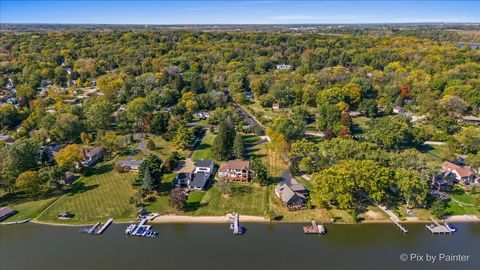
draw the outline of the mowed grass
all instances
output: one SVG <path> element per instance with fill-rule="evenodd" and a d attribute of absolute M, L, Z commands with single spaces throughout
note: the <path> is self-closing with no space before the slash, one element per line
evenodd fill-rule
<path fill-rule="evenodd" d="M 237 212 L 246 215 L 250 215 L 263 216 L 269 208 L 269 191 L 268 187 L 263 187 L 257 184 L 247 183 L 232 183 L 232 192 L 228 195 L 223 195 L 217 188 L 213 187 L 206 191 L 202 198 L 199 207 L 192 214 L 196 216 L 218 216 L 233 212 Z M 201 196 L 199 193 L 194 196 Z"/>
<path fill-rule="evenodd" d="M 74 185 L 71 192 L 63 196 L 44 211 L 36 220 L 43 222 L 49 222 L 79 224 L 92 223 L 105 220 L 111 217 L 118 221 L 126 221 L 135 219 L 136 207 L 129 203 L 129 198 L 136 192 L 130 184 L 137 173 L 120 173 L 113 171 L 105 173 L 84 178 L 78 180 Z M 58 213 L 65 211 L 75 214 L 74 218 L 66 220 L 58 220 Z"/>
<path fill-rule="evenodd" d="M 186 155 L 187 151 L 180 149 L 177 148 L 170 143 L 172 142 L 167 141 L 163 138 L 160 136 L 155 135 L 151 134 L 148 134 L 148 138 L 145 139 L 145 143 L 150 139 L 154 142 L 156 147 L 152 152 L 156 154 L 163 160 L 165 160 L 170 154 L 174 152 L 178 152 L 182 155 Z"/>
<path fill-rule="evenodd" d="M 196 149 L 192 157 L 192 159 L 196 161 L 197 160 L 205 159 L 212 160 L 216 160 L 212 151 L 212 147 L 214 140 L 216 136 L 214 133 L 208 131 L 203 138 L 200 144 Z"/>
<path fill-rule="evenodd" d="M 247 152 L 249 159 L 256 158 L 260 158 L 263 162 L 269 171 L 271 175 L 277 177 L 281 175 L 284 171 L 288 169 L 288 165 L 285 161 L 281 159 L 280 155 L 277 154 L 268 147 L 269 143 L 266 142 L 254 144 L 255 140 L 258 141 L 260 140 L 260 137 L 256 136 L 252 138 L 247 139 L 251 143 L 250 146 L 246 146 Z"/>
<path fill-rule="evenodd" d="M 50 197 L 52 198 L 42 199 L 34 201 L 21 202 L 11 205 L 12 209 L 18 212 L 3 222 L 11 222 L 20 221 L 35 217 L 38 215 L 55 200 L 59 197 Z"/>
<path fill-rule="evenodd" d="M 475 202 L 472 196 L 461 188 L 457 187 L 450 192 L 449 191 L 449 196 L 457 201 L 452 200 L 448 203 L 446 211 L 448 215 L 460 215 L 471 214 L 480 215 L 480 206 L 475 204 Z"/>

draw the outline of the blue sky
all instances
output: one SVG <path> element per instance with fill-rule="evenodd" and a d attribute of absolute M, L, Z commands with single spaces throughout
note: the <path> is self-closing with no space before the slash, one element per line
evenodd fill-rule
<path fill-rule="evenodd" d="M 302 23 L 388 23 L 411 22 L 480 22 L 480 3 L 473 1 L 71 1 L 18 1 L 0 0 L 0 23 L 80 23 L 137 24 L 279 24 Z"/>

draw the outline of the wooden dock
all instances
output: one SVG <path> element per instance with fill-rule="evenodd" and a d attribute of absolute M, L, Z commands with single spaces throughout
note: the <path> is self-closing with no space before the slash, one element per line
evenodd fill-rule
<path fill-rule="evenodd" d="M 325 234 L 326 232 L 326 230 L 324 226 L 322 225 L 318 225 L 314 220 L 311 221 L 311 225 L 302 227 L 305 234 Z"/>
<path fill-rule="evenodd" d="M 111 217 L 100 229 L 95 232 L 95 234 L 101 234 L 113 223 L 113 219 Z"/>
<path fill-rule="evenodd" d="M 402 232 L 406 234 L 407 232 L 408 234 L 408 230 L 402 226 L 399 222 L 391 217 L 390 219 L 392 220 L 392 221 Z"/>
<path fill-rule="evenodd" d="M 441 225 L 438 221 L 433 218 L 431 218 L 433 224 L 425 225 L 426 228 L 433 234 L 451 234 L 452 232 L 452 231 L 448 229 L 445 225 Z"/>
<path fill-rule="evenodd" d="M 376 206 L 388 215 L 390 219 L 404 234 L 408 233 L 408 230 L 402 226 L 399 222 L 400 220 L 394 212 L 386 208 L 388 207 L 384 206 L 381 206 L 383 205 L 376 204 Z"/>

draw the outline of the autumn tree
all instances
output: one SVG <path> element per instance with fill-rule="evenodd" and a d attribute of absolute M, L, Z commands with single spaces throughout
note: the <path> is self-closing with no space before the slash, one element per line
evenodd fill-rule
<path fill-rule="evenodd" d="M 16 180 L 15 185 L 19 190 L 24 191 L 28 193 L 34 192 L 38 192 L 39 191 L 40 183 L 41 185 L 40 180 L 36 171 L 25 171 L 18 176 Z"/>
<path fill-rule="evenodd" d="M 75 144 L 70 144 L 65 147 L 59 151 L 55 157 L 55 160 L 59 167 L 66 167 L 71 169 L 78 165 L 81 161 L 83 157 L 83 153 L 82 150 L 79 145 Z"/>
<path fill-rule="evenodd" d="M 112 100 L 116 97 L 117 93 L 123 85 L 124 83 L 124 79 L 122 75 L 117 73 L 110 73 L 105 75 L 104 75 L 97 78 L 96 83 L 99 89 L 105 96 L 108 100 Z"/>
<path fill-rule="evenodd" d="M 179 127 L 178 128 L 172 141 L 172 144 L 179 148 L 184 149 L 186 149 L 190 147 L 192 143 L 193 139 L 193 131 L 189 128 L 183 125 Z"/>

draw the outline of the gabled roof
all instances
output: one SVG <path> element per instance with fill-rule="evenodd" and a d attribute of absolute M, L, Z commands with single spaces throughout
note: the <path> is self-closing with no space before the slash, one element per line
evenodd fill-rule
<path fill-rule="evenodd" d="M 442 163 L 442 168 L 448 170 L 456 171 L 462 178 L 464 177 L 468 177 L 474 174 L 473 173 L 468 167 L 463 167 L 447 161 Z"/>
<path fill-rule="evenodd" d="M 85 152 L 85 156 L 87 157 L 91 157 L 89 158 L 100 155 L 103 153 L 103 147 L 96 147 L 92 149 L 86 149 Z"/>
<path fill-rule="evenodd" d="M 202 172 L 197 172 L 199 173 L 194 173 L 192 179 L 189 184 L 190 187 L 194 187 L 203 189 L 205 186 L 207 182 L 208 178 L 207 179 L 207 174 Z"/>
<path fill-rule="evenodd" d="M 208 167 L 208 168 L 213 166 L 214 162 L 211 160 L 202 160 L 204 159 L 196 161 L 195 166 L 198 167 Z"/>
<path fill-rule="evenodd" d="M 0 217 L 2 217 L 6 215 L 8 215 L 15 212 L 16 211 L 11 208 L 12 207 L 7 206 L 5 207 L 0 208 Z"/>
<path fill-rule="evenodd" d="M 249 161 L 239 160 L 231 160 L 224 164 L 220 167 L 219 171 L 236 170 L 247 170 L 249 167 Z"/>
<path fill-rule="evenodd" d="M 464 116 L 463 115 L 462 120 L 467 121 L 476 121 L 480 122 L 480 118 L 478 117 L 476 117 L 471 115 L 469 116 Z"/>
<path fill-rule="evenodd" d="M 141 165 L 143 162 L 143 160 L 122 160 L 118 162 L 121 166 L 137 167 Z"/>
<path fill-rule="evenodd" d="M 284 183 L 283 183 L 276 185 L 275 191 L 280 197 L 284 203 L 288 203 L 294 196 L 297 196 L 301 198 L 306 200 L 306 198 L 304 194 L 300 192 L 298 192 L 300 188 L 301 187 L 296 187 L 297 191 L 293 190 L 292 187 Z M 302 186 L 303 187 L 302 191 L 306 189 L 301 185 L 296 185 L 298 186 Z"/>

